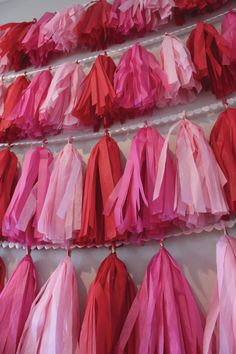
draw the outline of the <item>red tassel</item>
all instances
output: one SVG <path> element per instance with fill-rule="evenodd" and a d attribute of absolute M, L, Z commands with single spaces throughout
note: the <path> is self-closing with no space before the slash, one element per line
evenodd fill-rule
<path fill-rule="evenodd" d="M 94 50 L 106 49 L 109 46 L 116 43 L 122 43 L 123 40 L 121 35 L 119 33 L 109 26 L 109 20 L 112 6 L 105 0 L 99 0 L 91 3 L 85 13 L 81 18 L 75 30 L 78 35 L 78 42 L 80 46 Z"/>
<path fill-rule="evenodd" d="M 87 126 L 94 125 L 96 131 L 98 129 L 101 123 L 101 119 L 105 119 L 107 127 L 112 124 L 113 120 L 117 119 L 117 111 L 114 106 L 116 95 L 113 85 L 113 80 L 114 74 L 116 67 L 113 61 L 109 56 L 99 55 L 97 58 L 85 80 L 83 92 L 79 100 L 72 113 L 76 117 L 81 121 L 81 123 Z"/>
<path fill-rule="evenodd" d="M 224 187 L 225 192 L 230 210 L 232 213 L 236 213 L 236 186 L 235 182 L 236 176 L 236 160 L 235 156 L 236 152 L 235 145 L 236 147 L 236 109 L 232 108 L 228 108 L 225 112 L 221 113 L 213 127 L 210 136 L 210 143 L 215 155 L 216 159 L 224 174 L 226 178 L 227 182 Z"/>
<path fill-rule="evenodd" d="M 236 90 L 236 75 L 229 66 L 223 64 L 223 56 L 230 58 L 230 48 L 228 43 L 217 31 L 213 26 L 202 22 L 199 22 L 196 27 L 191 33 L 187 42 L 187 46 L 191 53 L 192 59 L 195 65 L 197 72 L 196 78 L 200 80 L 205 90 L 211 90 L 218 99 L 225 97 Z"/>
<path fill-rule="evenodd" d="M 0 124 L 0 142 L 6 142 L 6 141 L 10 143 L 17 139 L 20 131 L 15 125 L 13 120 L 8 119 L 11 113 L 22 96 L 25 90 L 28 86 L 30 82 L 24 76 L 20 76 L 8 87 L 5 93 L 4 100 L 4 110 Z"/>
<path fill-rule="evenodd" d="M 134 299 L 136 290 L 134 284 L 127 271 L 125 264 L 119 260 L 115 254 L 111 254 L 104 260 L 100 266 L 95 280 L 90 290 L 83 323 L 80 336 L 79 349 L 79 354 L 114 354 L 121 330 L 132 303 Z M 125 351 L 126 354 L 135 354 L 134 337 L 131 336 Z"/>
<path fill-rule="evenodd" d="M 84 244 L 96 244 L 100 245 L 106 242 L 111 242 L 117 240 L 122 240 L 126 238 L 126 235 L 119 235 L 116 230 L 113 212 L 108 216 L 103 216 L 103 210 L 109 196 L 122 175 L 121 167 L 120 154 L 119 148 L 115 141 L 107 136 L 103 136 L 95 146 L 92 151 L 88 162 L 85 180 L 84 194 L 82 214 L 82 221 L 81 230 L 77 237 L 76 242 Z"/>

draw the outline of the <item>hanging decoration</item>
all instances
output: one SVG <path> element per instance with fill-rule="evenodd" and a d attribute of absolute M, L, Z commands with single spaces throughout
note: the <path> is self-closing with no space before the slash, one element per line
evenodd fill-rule
<path fill-rule="evenodd" d="M 0 256 L 0 293 L 1 293 L 4 287 L 5 281 L 6 271 L 6 267 L 4 262 L 2 258 Z"/>
<path fill-rule="evenodd" d="M 221 26 L 221 31 L 222 35 L 224 38 L 228 43 L 230 48 L 230 58 L 224 54 L 223 59 L 223 64 L 227 65 L 228 64 L 232 63 L 232 64 L 236 65 L 236 16 L 236 12 L 232 11 L 229 11 L 225 16 Z"/>

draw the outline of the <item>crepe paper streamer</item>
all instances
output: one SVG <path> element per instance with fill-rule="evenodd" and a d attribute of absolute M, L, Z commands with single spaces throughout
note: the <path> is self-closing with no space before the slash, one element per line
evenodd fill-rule
<path fill-rule="evenodd" d="M 95 280 L 90 289 L 80 336 L 79 347 L 79 354 L 111 354 L 116 353 L 116 346 L 122 327 L 134 298 L 136 290 L 133 282 L 127 271 L 125 264 L 117 258 L 116 254 L 111 254 L 104 260 L 100 266 Z M 131 337 L 126 348 L 125 354 L 135 354 L 134 337 Z"/>
<path fill-rule="evenodd" d="M 31 257 L 28 255 L 23 258 L 6 284 L 0 295 L 0 330 L 1 334 L 0 347 L 0 353 L 5 354 L 16 353 L 17 346 L 20 340 L 21 335 L 32 304 L 37 294 L 37 284 L 34 264 Z"/>
<path fill-rule="evenodd" d="M 202 352 L 203 332 L 203 328 L 202 317 L 196 303 L 189 285 L 182 272 L 177 264 L 165 248 L 161 248 L 158 254 L 153 257 L 147 268 L 143 281 L 126 319 L 119 339 L 115 353 L 120 354 L 126 354 L 126 344 L 134 334 L 135 338 L 135 354 L 164 354 L 198 354 Z"/>
<path fill-rule="evenodd" d="M 54 353 L 61 354 L 79 354 L 78 349 L 78 341 L 80 325 L 77 280 L 75 271 L 71 261 L 70 257 L 66 257 L 58 266 L 38 294 L 33 303 L 28 317 L 25 323 L 21 338 L 17 350 L 16 354 L 24 354 L 28 353 L 35 354 L 50 354 Z"/>

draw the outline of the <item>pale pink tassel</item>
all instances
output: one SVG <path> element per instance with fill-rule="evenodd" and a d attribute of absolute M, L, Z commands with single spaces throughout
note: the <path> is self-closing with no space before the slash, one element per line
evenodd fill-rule
<path fill-rule="evenodd" d="M 52 80 L 45 100 L 41 106 L 39 112 L 39 121 L 40 125 L 45 133 L 54 131 L 58 132 L 62 127 L 69 108 L 70 113 L 74 107 L 71 108 L 71 101 L 75 101 L 75 94 L 77 95 L 77 99 L 79 99 L 79 95 L 82 91 L 83 86 L 76 93 L 75 91 L 78 86 L 78 79 L 75 86 L 74 81 L 74 75 L 81 80 L 79 83 L 82 86 L 82 77 L 86 75 L 81 75 L 82 70 L 80 68 L 79 64 L 73 63 L 67 63 L 60 66 L 57 70 Z M 77 122 L 79 121 L 75 118 L 74 118 Z"/>
<path fill-rule="evenodd" d="M 224 235 L 218 242 L 216 248 L 217 281 L 217 287 L 211 303 L 207 317 L 204 335 L 204 339 L 203 354 L 236 354 L 236 334 L 235 330 L 236 326 L 235 300 L 236 288 L 236 241 L 231 237 Z M 214 341 L 216 334 L 216 348 Z"/>
<path fill-rule="evenodd" d="M 228 209 L 223 188 L 226 182 L 226 180 L 217 162 L 201 127 L 184 118 L 179 122 L 175 123 L 170 129 L 163 147 L 158 167 L 154 193 L 154 199 L 159 196 L 160 190 L 160 186 L 162 182 L 166 161 L 166 152 L 170 135 L 175 128 L 179 126 L 176 143 L 176 162 L 177 168 L 175 198 L 175 210 L 181 225 L 183 224 L 190 228 L 200 228 L 218 221 L 223 215 L 228 214 Z"/>
<path fill-rule="evenodd" d="M 47 191 L 53 158 L 52 154 L 48 149 L 41 147 L 37 147 L 27 152 L 24 161 L 22 169 L 22 174 L 18 182 L 10 203 L 4 216 L 2 230 L 4 236 L 13 241 L 29 245 L 42 241 L 42 236 L 38 231 L 37 226 Z"/>
<path fill-rule="evenodd" d="M 71 261 L 70 257 L 66 257 L 59 265 L 42 288 L 32 305 L 28 318 L 24 326 L 23 332 L 17 350 L 17 354 L 78 354 L 78 340 L 80 327 L 79 314 L 78 292 L 76 275 Z"/>
<path fill-rule="evenodd" d="M 3 289 L 0 295 L 0 354 L 12 354 L 16 353 L 17 346 L 19 342 L 22 332 L 32 304 L 36 296 L 37 290 L 37 286 L 35 270 L 31 257 L 27 254 L 21 261 Z"/>
<path fill-rule="evenodd" d="M 46 196 L 38 223 L 38 229 L 43 235 L 45 241 L 61 244 L 67 244 L 72 242 L 75 235 L 75 232 L 80 230 L 81 226 L 82 199 L 83 193 L 83 177 L 82 160 L 79 154 L 72 144 L 68 143 L 59 154 L 55 160 L 54 166 L 52 171 Z"/>
<path fill-rule="evenodd" d="M 78 4 L 73 6 L 67 7 L 57 12 L 53 18 L 49 22 L 43 26 L 42 31 L 41 29 L 42 35 L 41 40 L 39 44 L 42 45 L 46 40 L 46 42 L 50 39 L 54 40 L 56 50 L 69 53 L 77 47 L 78 43 L 78 36 L 74 30 L 78 23 L 80 19 L 82 14 L 84 13 L 84 7 Z"/>
<path fill-rule="evenodd" d="M 160 134 L 153 127 L 141 128 L 134 139 L 131 148 L 123 175 L 111 194 L 105 208 L 105 214 L 109 214 L 114 209 L 115 220 L 116 226 L 119 233 L 123 233 L 127 231 L 139 235 L 142 239 L 151 238 L 163 238 L 165 229 L 169 226 L 170 222 L 175 219 L 174 206 L 175 184 L 175 170 L 169 151 L 167 158 L 168 159 L 161 189 L 160 196 L 153 201 L 153 194 L 158 163 L 164 140 Z"/>
<path fill-rule="evenodd" d="M 166 35 L 162 43 L 161 48 L 160 55 L 162 68 L 166 74 L 168 79 L 169 90 L 165 92 L 166 103 L 172 105 L 183 104 L 188 102 L 194 100 L 201 90 L 202 88 L 200 81 L 195 80 L 194 75 L 196 74 L 196 70 L 191 58 L 191 54 L 183 42 L 176 37 L 170 35 Z"/>
<path fill-rule="evenodd" d="M 188 283 L 178 266 L 165 248 L 161 248 L 158 254 L 154 256 L 149 264 L 141 286 L 129 312 L 122 330 L 115 354 L 126 354 L 125 347 L 131 335 L 135 333 L 136 345 L 135 354 L 198 354 L 202 353 L 203 330 L 202 317 L 196 303 Z"/>

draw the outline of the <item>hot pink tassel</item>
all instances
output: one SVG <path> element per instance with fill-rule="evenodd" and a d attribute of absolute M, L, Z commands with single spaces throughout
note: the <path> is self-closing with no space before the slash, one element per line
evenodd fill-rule
<path fill-rule="evenodd" d="M 37 225 L 41 213 L 47 190 L 53 157 L 51 153 L 48 149 L 41 147 L 37 147 L 27 152 L 24 161 L 22 169 L 22 174 L 19 180 L 12 198 L 4 217 L 2 229 L 3 235 L 7 237 L 10 240 L 29 245 L 42 241 L 42 235 L 38 232 Z"/>
<path fill-rule="evenodd" d="M 52 80 L 45 100 L 41 106 L 39 110 L 39 121 L 40 125 L 45 133 L 49 132 L 58 132 L 62 128 L 68 107 L 71 103 L 71 99 L 74 100 L 75 93 L 79 98 L 79 93 L 81 93 L 83 88 L 82 78 L 85 78 L 85 75 L 79 65 L 75 63 L 67 63 L 60 66 L 57 70 Z M 80 83 L 81 86 L 77 92 L 72 92 L 72 90 L 76 90 L 78 88 L 72 86 L 74 74 L 78 79 L 78 75 L 81 80 Z M 75 118 L 74 118 L 77 122 L 79 121 Z"/>
<path fill-rule="evenodd" d="M 136 0 L 115 0 L 112 6 L 110 17 L 110 26 L 120 33 L 125 36 L 139 32 L 149 32 L 158 29 L 161 25 L 166 24 L 169 20 L 172 14 L 172 9 L 175 5 L 173 0 L 142 0 L 144 1 Z"/>
<path fill-rule="evenodd" d="M 17 350 L 17 354 L 50 354 L 54 353 L 59 354 L 79 354 L 78 349 L 78 339 L 80 326 L 79 321 L 79 308 L 77 282 L 76 275 L 70 258 L 66 257 L 59 265 L 42 288 L 32 305 L 29 315 L 25 324 L 21 338 Z"/>
<path fill-rule="evenodd" d="M 200 228 L 218 221 L 223 215 L 228 214 L 228 209 L 223 188 L 226 182 L 226 180 L 217 162 L 201 127 L 184 118 L 171 127 L 162 150 L 161 156 L 159 162 L 155 186 L 154 199 L 159 196 L 160 188 L 163 178 L 163 172 L 165 168 L 166 154 L 169 138 L 172 131 L 179 125 L 176 144 L 176 163 L 177 167 L 176 182 L 175 205 L 175 212 L 177 213 L 179 220 L 185 224 L 190 228 Z"/>
<path fill-rule="evenodd" d="M 85 12 L 83 6 L 78 4 L 73 6 L 67 7 L 57 12 L 53 18 L 47 23 L 43 26 L 41 30 L 42 34 L 41 40 L 39 44 L 41 45 L 51 39 L 55 42 L 55 49 L 58 51 L 65 52 L 69 53 L 77 47 L 78 43 L 78 39 L 77 35 L 74 30 L 78 23 L 81 17 Z"/>
<path fill-rule="evenodd" d="M 135 333 L 136 354 L 198 354 L 202 352 L 203 329 L 202 318 L 188 283 L 178 266 L 165 248 L 162 248 L 158 254 L 154 256 L 148 266 L 144 279 L 127 317 L 123 327 L 117 347 L 116 354 L 124 354 L 126 345 L 131 335 Z"/>
<path fill-rule="evenodd" d="M 44 240 L 54 243 L 67 245 L 73 241 L 75 231 L 79 231 L 81 227 L 82 199 L 83 193 L 83 177 L 82 160 L 79 154 L 72 144 L 68 143 L 59 154 L 55 160 L 49 183 L 46 197 L 44 201 L 42 211 L 38 223 L 38 230 L 43 234 Z"/>
<path fill-rule="evenodd" d="M 119 233 L 123 233 L 127 231 L 139 236 L 141 239 L 154 238 L 163 238 L 165 229 L 169 226 L 171 221 L 175 218 L 174 207 L 175 183 L 175 170 L 169 151 L 167 158 L 167 163 L 160 194 L 153 202 L 153 197 L 157 168 L 160 155 L 164 142 L 162 136 L 152 127 L 146 128 L 141 128 L 134 139 L 131 148 L 123 175 L 111 194 L 108 201 L 105 206 L 105 214 L 109 214 L 112 211 L 114 211 L 116 227 Z"/>
<path fill-rule="evenodd" d="M 21 261 L 7 283 L 0 295 L 0 331 L 1 335 L 0 344 L 0 354 L 12 354 L 16 353 L 17 346 L 19 342 L 22 332 L 32 304 L 36 296 L 37 290 L 37 286 L 35 270 L 31 257 L 27 254 Z"/>
<path fill-rule="evenodd" d="M 8 120 L 13 120 L 16 126 L 21 129 L 22 138 L 26 136 L 31 138 L 34 137 L 41 137 L 43 134 L 41 126 L 40 128 L 39 115 L 39 110 L 47 95 L 49 86 L 52 80 L 52 76 L 49 70 L 45 70 L 36 75 L 31 82 L 27 88 L 24 92 L 20 100 L 16 106 L 10 114 Z"/>
<path fill-rule="evenodd" d="M 157 60 L 152 53 L 147 51 L 144 47 L 137 44 L 133 46 L 123 54 L 116 69 L 114 77 L 114 87 L 117 95 L 116 100 L 117 104 L 127 112 L 130 114 L 139 114 L 158 105 L 162 106 L 164 103 L 165 92 L 168 88 L 167 78 L 165 74 L 162 70 Z"/>
<path fill-rule="evenodd" d="M 173 105 L 182 104 L 186 103 L 195 99 L 197 94 L 199 94 L 202 88 L 200 81 L 195 80 L 194 75 L 196 74 L 196 70 L 191 58 L 191 54 L 185 45 L 176 37 L 170 35 L 166 35 L 162 43 L 161 48 L 160 54 L 161 60 L 161 64 L 162 68 L 166 74 L 169 86 L 169 90 L 165 92 L 166 103 Z"/>
<path fill-rule="evenodd" d="M 236 274 L 235 270 L 236 264 L 236 240 L 226 235 L 223 235 L 218 242 L 216 248 L 217 279 L 217 286 L 210 307 L 207 317 L 205 330 L 204 333 L 204 339 L 203 354 L 234 354 L 236 351 L 236 337 L 235 330 L 236 324 L 235 303 L 236 281 Z"/>
<path fill-rule="evenodd" d="M 22 45 L 30 59 L 30 61 L 34 66 L 39 67 L 47 63 L 48 58 L 51 53 L 55 51 L 55 44 L 51 37 L 40 46 L 40 39 L 42 35 L 42 28 L 54 17 L 54 13 L 46 12 L 39 20 L 32 25 L 26 34 L 22 41 Z"/>

